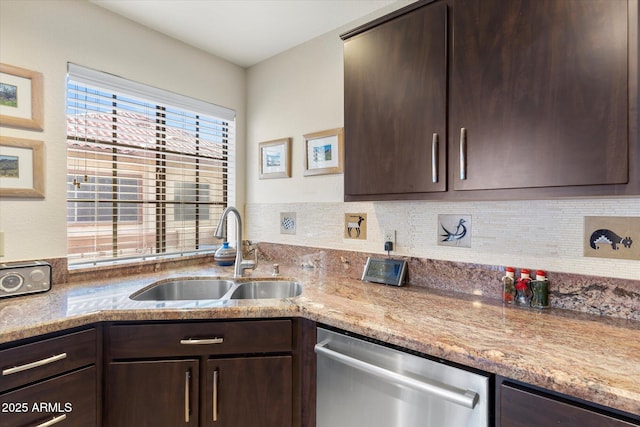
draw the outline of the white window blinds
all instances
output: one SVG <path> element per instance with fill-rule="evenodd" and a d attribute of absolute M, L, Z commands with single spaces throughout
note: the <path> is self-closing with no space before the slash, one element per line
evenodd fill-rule
<path fill-rule="evenodd" d="M 228 109 L 69 63 L 67 89 L 67 219 L 68 255 L 70 267 L 117 261 L 212 251 L 217 243 L 213 235 L 219 217 L 226 206 L 233 186 L 233 147 L 235 139 L 235 111 Z"/>

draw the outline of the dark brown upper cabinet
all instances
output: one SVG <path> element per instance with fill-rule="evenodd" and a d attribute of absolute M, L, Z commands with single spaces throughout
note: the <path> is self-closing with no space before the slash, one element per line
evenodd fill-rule
<path fill-rule="evenodd" d="M 628 50 L 627 2 L 618 0 L 509 0 L 453 0 L 453 36 L 451 71 L 451 137 L 457 147 L 452 151 L 455 168 L 453 189 L 464 190 L 612 184 L 623 184 L 628 182 Z"/>
<path fill-rule="evenodd" d="M 446 44 L 447 8 L 444 3 L 420 8 L 409 14 L 405 14 L 346 40 L 344 47 L 345 85 L 345 149 L 345 195 L 350 196 L 361 196 L 374 199 L 381 195 L 398 194 L 411 194 L 446 190 Z"/>
<path fill-rule="evenodd" d="M 640 195 L 640 157 L 638 137 L 638 0 L 446 0 L 434 2 L 424 0 L 345 34 L 345 200 L 432 199 L 460 200 L 515 199 L 586 196 Z M 432 149 L 432 135 L 438 138 L 437 149 Z M 431 172 L 438 170 L 435 183 Z M 444 121 L 448 133 L 440 129 Z M 439 157 L 433 163 L 432 152 Z"/>

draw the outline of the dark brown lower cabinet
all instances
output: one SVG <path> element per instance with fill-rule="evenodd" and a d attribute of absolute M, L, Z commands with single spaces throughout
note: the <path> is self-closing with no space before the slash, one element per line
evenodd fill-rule
<path fill-rule="evenodd" d="M 0 395 L 0 426 L 5 427 L 48 426 L 59 425 L 67 427 L 88 427 L 96 425 L 97 411 L 96 388 L 97 390 L 96 369 L 94 365 L 77 371 L 65 374 L 46 380 Z"/>
<path fill-rule="evenodd" d="M 108 361 L 106 365 L 103 415 L 104 427 L 168 427 L 191 426 L 214 427 L 297 427 L 310 425 L 303 422 L 303 399 L 310 401 L 313 396 L 303 391 L 303 375 L 312 376 L 301 366 L 309 357 L 300 347 L 301 322 L 287 319 L 255 320 L 188 322 L 153 322 L 126 324 L 115 323 L 106 329 L 105 354 Z"/>
<path fill-rule="evenodd" d="M 627 427 L 640 425 L 639 423 L 623 416 L 619 416 L 564 400 L 518 385 L 505 382 L 500 385 L 499 420 L 500 427 L 541 427 L 545 426 L 564 427 Z"/>
<path fill-rule="evenodd" d="M 273 356 L 271 357 L 250 357 L 219 359 L 211 359 L 207 361 L 205 402 L 206 408 L 205 426 L 220 427 L 292 427 L 292 356 Z"/>
<path fill-rule="evenodd" d="M 0 345 L 0 427 L 29 427 L 52 426 L 87 427 L 99 426 L 100 366 L 97 356 L 101 335 L 101 328 L 92 327 L 82 330 L 70 330 Z"/>
<path fill-rule="evenodd" d="M 109 426 L 131 427 L 156 426 L 199 426 L 198 418 L 199 360 L 163 360 L 154 361 L 115 362 L 110 364 L 106 401 L 105 417 Z"/>
<path fill-rule="evenodd" d="M 246 357 L 210 359 L 203 363 L 207 369 L 200 370 L 200 360 L 174 360 L 115 362 L 110 364 L 106 415 L 107 425 L 122 427 L 164 426 L 261 427 L 292 427 L 292 356 L 268 356 L 264 357 Z M 201 416 L 200 407 L 206 408 Z"/>

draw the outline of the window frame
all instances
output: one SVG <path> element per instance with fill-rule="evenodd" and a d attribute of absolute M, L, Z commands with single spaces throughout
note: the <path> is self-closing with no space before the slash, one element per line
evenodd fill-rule
<path fill-rule="evenodd" d="M 217 222 L 219 215 L 235 196 L 229 190 L 234 187 L 235 111 L 161 90 L 73 64 L 68 64 L 70 73 L 67 82 L 67 120 L 68 124 L 67 141 L 67 238 L 70 243 L 74 236 L 69 229 L 87 229 L 112 226 L 112 256 L 101 257 L 98 248 L 92 253 L 96 255 L 83 261 L 83 254 L 72 253 L 71 243 L 68 252 L 69 268 L 109 263 L 144 260 L 149 257 L 158 258 L 180 256 L 186 254 L 213 253 L 219 245 L 201 242 L 201 223 Z M 118 125 L 119 102 L 128 102 L 139 97 L 146 89 L 150 99 L 161 93 L 160 102 L 176 98 L 181 101 L 174 104 L 160 104 L 156 99 L 142 100 L 154 106 L 149 109 L 155 113 L 153 125 L 155 136 L 154 149 L 150 149 L 144 153 L 154 153 L 155 178 L 147 181 L 155 184 L 155 200 L 145 200 L 142 189 L 147 187 L 145 172 L 117 174 L 119 157 L 127 150 L 134 152 L 140 148 L 121 143 L 120 133 L 132 129 L 133 125 Z M 70 91 L 86 80 L 86 75 L 92 76 L 87 85 L 99 99 L 106 100 L 105 94 L 110 94 L 113 119 L 111 141 L 106 141 L 98 136 L 91 137 L 79 135 L 69 131 Z M 77 186 L 81 189 L 84 181 L 88 182 L 87 173 L 71 161 L 78 158 L 76 151 L 97 151 L 111 146 L 113 161 L 111 178 L 106 168 L 90 175 L 98 182 L 102 177 L 119 180 L 114 185 L 114 198 L 77 199 L 70 196 L 72 176 L 78 175 Z M 154 211 L 155 223 L 155 245 L 150 254 L 142 253 L 136 256 L 119 256 L 119 227 L 134 224 L 141 225 L 146 216 L 145 211 L 147 205 Z M 169 146 L 168 129 L 179 129 L 171 125 L 166 113 L 182 112 L 181 108 L 191 103 L 196 106 L 206 106 L 211 111 L 223 112 L 227 117 L 232 114 L 231 120 L 206 114 L 194 113 L 192 109 L 186 110 L 193 121 L 191 128 L 184 127 L 184 133 L 189 135 L 190 144 L 187 148 L 177 145 Z M 114 215 L 118 215 L 119 204 L 136 203 L 138 207 L 137 220 L 121 220 L 102 221 L 99 216 L 93 221 L 79 221 L 77 213 L 79 203 L 111 203 Z M 177 251 L 168 247 L 168 234 L 174 232 L 170 222 L 183 224 L 193 222 L 194 233 L 187 240 L 195 242 L 193 247 L 182 248 Z M 119 200 L 120 180 L 133 179 L 138 180 L 137 201 Z M 172 162 L 189 165 L 192 175 L 183 181 L 168 179 L 167 165 Z M 207 141 L 201 137 L 203 117 L 214 125 L 216 139 Z M 131 94 L 122 95 L 121 90 L 110 87 L 113 81 L 126 88 L 135 88 Z M 103 87 L 95 87 L 98 77 L 106 78 L 109 82 Z M 207 178 L 219 183 L 201 181 L 201 175 L 204 171 L 210 174 Z M 139 156 L 142 167 L 148 167 L 143 156 Z M 209 156 L 202 157 L 202 147 L 208 150 Z M 204 186 L 209 189 L 209 194 L 200 195 Z M 191 186 L 196 190 L 194 195 L 187 194 Z M 72 205 L 75 210 L 73 217 L 68 214 Z M 80 78 L 73 74 L 71 70 L 80 71 Z M 167 188 L 170 182 L 175 183 L 172 190 Z M 207 148 L 204 143 L 215 144 Z M 101 152 L 100 156 L 107 156 L 107 152 Z M 97 205 L 95 215 L 100 215 Z M 208 137 L 215 134 L 211 129 Z M 96 235 L 95 240 L 105 236 Z M 177 188 L 183 189 L 180 195 Z"/>

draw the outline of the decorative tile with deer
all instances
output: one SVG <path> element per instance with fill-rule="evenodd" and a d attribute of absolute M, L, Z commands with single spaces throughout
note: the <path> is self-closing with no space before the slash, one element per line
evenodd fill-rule
<path fill-rule="evenodd" d="M 344 238 L 349 239 L 367 240 L 367 213 L 345 213 L 344 224 Z"/>

